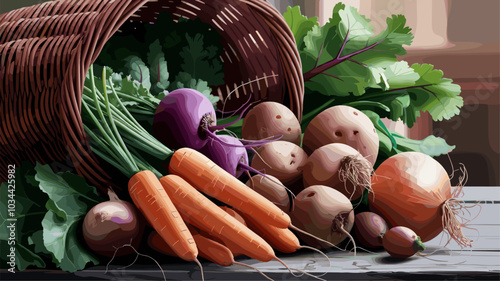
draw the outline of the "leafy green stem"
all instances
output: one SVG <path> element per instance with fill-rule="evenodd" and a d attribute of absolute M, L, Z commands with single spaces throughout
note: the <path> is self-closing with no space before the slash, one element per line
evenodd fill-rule
<path fill-rule="evenodd" d="M 143 99 L 137 98 L 128 94 L 124 93 L 120 91 L 116 91 L 117 95 L 120 97 L 126 98 L 127 99 L 131 101 L 137 102 L 137 103 L 142 105 L 146 107 L 146 108 L 150 108 L 154 111 L 156 108 L 156 107 L 153 103 Z M 84 91 L 90 92 L 91 90 L 87 87 L 84 86 Z M 161 101 L 157 100 L 157 104 L 158 103 Z"/>
<path fill-rule="evenodd" d="M 357 108 L 361 110 L 365 108 L 370 109 L 375 107 L 380 108 L 387 112 L 390 112 L 390 108 L 387 106 L 379 102 L 362 100 L 357 101 L 349 102 L 342 105 L 344 105 L 353 107 Z"/>
<path fill-rule="evenodd" d="M 173 152 L 152 136 L 142 127 L 135 120 L 130 114 L 123 104 L 118 100 L 123 112 L 110 103 L 109 106 L 113 115 L 113 120 L 119 131 L 119 133 L 123 135 L 127 144 L 132 145 L 141 149 L 160 159 L 164 159 L 170 155 Z M 84 106 L 90 106 L 95 111 L 96 108 L 91 105 L 87 105 L 86 102 L 92 101 L 89 97 L 83 94 Z M 100 101 L 99 106 L 102 108 L 106 109 L 106 105 Z M 113 87 L 111 89 L 114 95 Z M 128 140 L 135 140 L 133 141 L 127 141 Z M 88 115 L 92 116 L 91 113 Z"/>
<path fill-rule="evenodd" d="M 305 73 L 304 74 L 304 80 L 307 81 L 311 80 L 311 79 L 317 75 L 322 73 L 335 66 L 345 61 L 350 59 L 355 56 L 368 50 L 372 49 L 376 46 L 383 42 L 386 39 L 383 39 L 370 45 L 366 47 L 352 53 L 342 56 L 340 56 L 341 53 L 345 45 L 346 41 L 344 41 L 344 44 L 339 52 L 338 56 L 334 59 L 330 61 L 316 67 L 312 69 Z"/>
<path fill-rule="evenodd" d="M 97 135 L 91 130 L 86 126 L 84 125 L 85 130 L 88 135 L 92 138 L 91 145 L 92 151 L 107 162 L 119 170 L 126 175 L 129 175 L 123 164 L 112 159 L 119 159 L 114 153 L 113 151 L 108 148 L 109 144 L 105 142 L 105 140 Z"/>
<path fill-rule="evenodd" d="M 379 100 L 382 98 L 388 98 L 395 95 L 396 96 L 401 95 L 398 93 L 392 93 L 394 92 L 407 90 L 409 89 L 420 88 L 430 92 L 432 92 L 425 88 L 425 87 L 429 86 L 433 86 L 435 84 L 426 84 L 424 85 L 418 85 L 405 87 L 390 89 L 386 91 L 367 93 L 361 96 L 360 95 L 360 99 L 367 100 Z M 387 94 L 390 93 L 392 94 Z"/>
<path fill-rule="evenodd" d="M 390 92 L 403 90 L 417 88 L 421 88 L 426 89 L 424 88 L 428 86 L 432 86 L 435 84 L 425 84 L 423 85 L 419 85 L 404 87 L 391 89 L 386 92 Z"/>
<path fill-rule="evenodd" d="M 139 169 L 134 161 L 132 156 L 123 141 L 119 133 L 115 123 L 113 119 L 113 114 L 111 114 L 111 111 L 106 86 L 106 68 L 103 68 L 103 90 L 106 108 L 106 109 L 111 127 L 111 132 L 115 137 L 117 145 L 124 153 L 126 162 L 130 169 L 134 172 L 139 172 Z"/>

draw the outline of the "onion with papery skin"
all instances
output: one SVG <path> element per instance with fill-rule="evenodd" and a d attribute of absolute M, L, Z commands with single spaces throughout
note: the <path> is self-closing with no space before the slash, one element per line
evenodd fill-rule
<path fill-rule="evenodd" d="M 91 209 L 86 215 L 83 222 L 83 235 L 86 242 L 90 249 L 96 253 L 104 256 L 111 257 L 116 253 L 116 256 L 120 256 L 133 253 L 133 249 L 129 247 L 123 248 L 118 251 L 116 249 L 126 244 L 130 244 L 135 248 L 139 246 L 144 231 L 145 223 L 144 219 L 136 207 L 132 204 L 128 202 L 120 200 L 114 192 L 110 189 L 108 193 L 110 200 L 98 204 Z"/>
<path fill-rule="evenodd" d="M 390 157 L 379 166 L 372 177 L 372 189 L 374 193 L 370 195 L 370 209 L 379 214 L 392 226 L 405 226 L 413 230 L 421 239 L 423 243 L 432 239 L 445 230 L 449 236 L 449 240 L 453 239 L 461 246 L 471 246 L 473 241 L 463 235 L 462 228 L 465 220 L 459 217 L 464 207 L 460 201 L 456 199 L 461 193 L 465 177 L 459 178 L 459 184 L 453 191 L 449 177 L 442 165 L 430 156 L 419 152 L 403 152 Z M 466 172 L 462 170 L 465 176 Z"/>

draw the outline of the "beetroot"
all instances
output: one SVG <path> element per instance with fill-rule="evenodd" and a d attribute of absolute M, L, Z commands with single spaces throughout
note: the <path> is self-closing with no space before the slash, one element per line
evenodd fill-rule
<path fill-rule="evenodd" d="M 359 213 L 355 216 L 354 231 L 355 236 L 361 245 L 366 248 L 371 249 L 375 249 L 382 248 L 383 246 L 382 240 L 387 230 L 387 225 L 384 219 L 378 215 L 372 212 L 363 212 Z"/>

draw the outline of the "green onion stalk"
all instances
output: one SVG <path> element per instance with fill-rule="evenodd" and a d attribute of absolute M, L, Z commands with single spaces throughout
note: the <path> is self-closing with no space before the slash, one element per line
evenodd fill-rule
<path fill-rule="evenodd" d="M 90 88 L 84 87 L 82 99 L 82 116 L 84 123 L 84 128 L 87 134 L 91 139 L 90 143 L 92 151 L 97 155 L 120 171 L 129 178 L 141 170 L 151 170 L 157 177 L 163 176 L 139 154 L 137 150 L 146 152 L 151 155 L 159 159 L 165 160 L 174 152 L 161 143 L 148 132 L 139 124 L 120 100 L 119 95 L 115 89 L 110 77 L 108 88 L 106 77 L 106 68 L 103 68 L 102 79 L 103 83 L 102 88 L 102 92 L 96 87 L 92 65 L 89 70 L 91 84 Z M 110 103 L 109 95 L 112 95 L 117 101 L 116 106 Z"/>

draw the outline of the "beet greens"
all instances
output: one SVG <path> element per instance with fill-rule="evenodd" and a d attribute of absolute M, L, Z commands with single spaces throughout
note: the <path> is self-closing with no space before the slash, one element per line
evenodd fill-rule
<path fill-rule="evenodd" d="M 373 115 L 372 121 L 379 135 L 381 151 L 378 163 L 397 153 L 397 148 L 402 145 L 411 151 L 419 151 L 435 157 L 448 152 L 453 148 L 440 138 L 427 139 L 427 144 L 431 141 L 433 149 L 424 150 L 429 145 L 414 145 L 414 141 L 395 134 L 387 129 L 380 119 L 385 117 L 395 121 L 402 120 L 408 127 L 412 127 L 421 112 L 429 112 L 434 121 L 449 119 L 459 113 L 459 108 L 463 106 L 463 100 L 460 96 L 460 86 L 452 83 L 451 79 L 443 78 L 443 73 L 429 64 L 416 64 L 410 65 L 404 61 L 398 61 L 397 57 L 406 53 L 404 46 L 412 44 L 413 36 L 403 15 L 394 15 L 386 19 L 386 29 L 377 34 L 373 33 L 374 28 L 366 17 L 359 14 L 355 8 L 339 3 L 334 7 L 331 19 L 321 27 L 315 18 L 308 18 L 301 15 L 299 7 L 289 8 L 284 16 L 295 38 L 302 63 L 302 70 L 305 83 L 304 108 L 301 126 L 304 131 L 311 119 L 324 109 L 336 105 L 348 105 L 364 111 L 368 116 Z"/>

